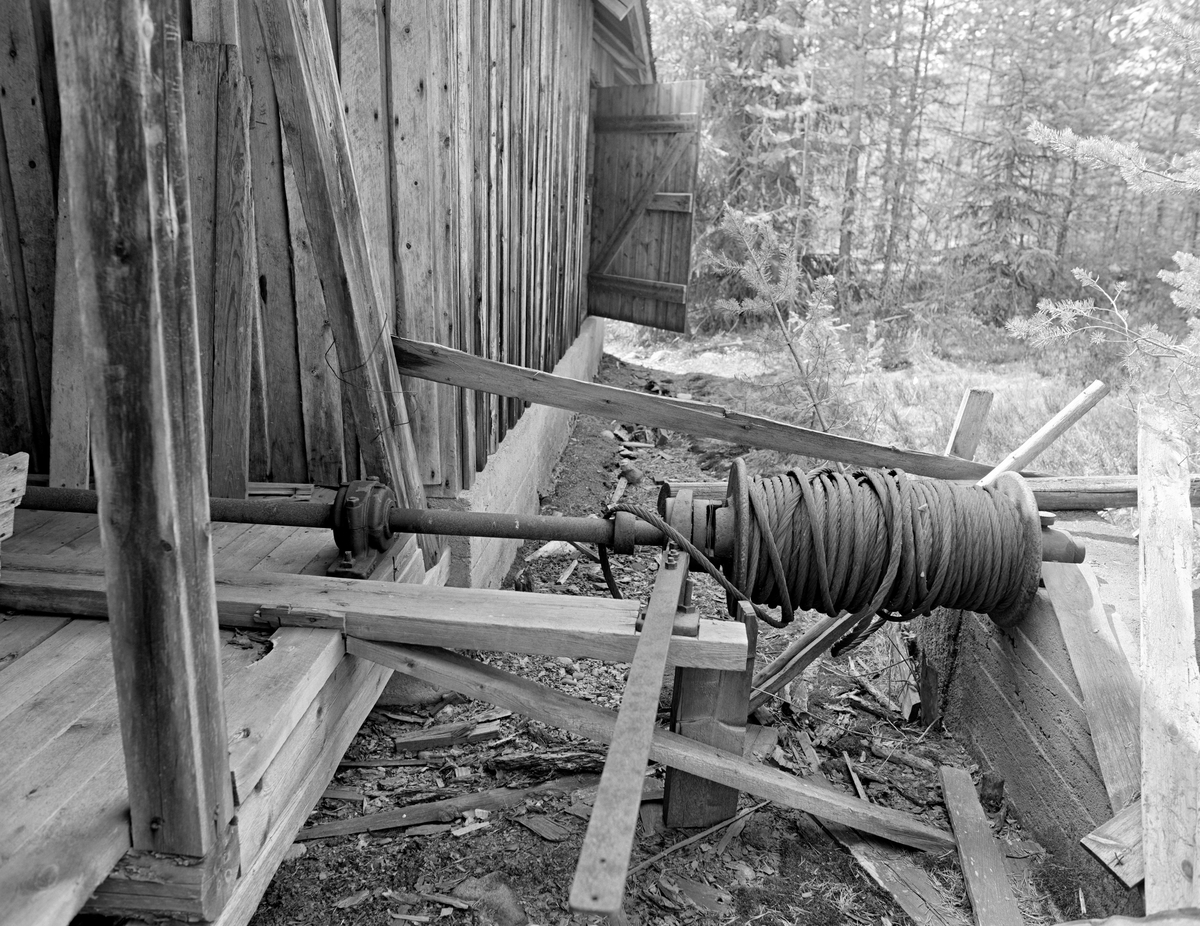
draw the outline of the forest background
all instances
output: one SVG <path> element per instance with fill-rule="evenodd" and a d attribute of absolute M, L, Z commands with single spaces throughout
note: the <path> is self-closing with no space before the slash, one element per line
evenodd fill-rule
<path fill-rule="evenodd" d="M 1029 347 L 1029 321 L 1061 334 L 1063 317 L 1046 309 L 1098 294 L 1102 315 L 1114 294 L 1127 331 L 1160 330 L 1168 343 L 1184 344 L 1193 310 L 1159 272 L 1177 270 L 1176 254 L 1200 250 L 1200 185 L 1186 182 L 1195 172 L 1200 95 L 1194 37 L 1198 15 L 1191 0 L 738 0 L 650 0 L 653 36 L 661 81 L 703 78 L 707 83 L 698 187 L 690 326 L 699 335 L 761 329 L 766 351 L 778 351 L 782 331 L 802 355 L 775 363 L 776 412 L 802 423 L 940 450 L 934 437 L 881 426 L 886 400 L 870 382 L 881 371 L 939 359 L 967 366 L 955 388 L 981 363 L 1020 363 L 1049 378 L 1046 405 L 1063 404 L 1092 377 L 1128 385 L 1131 339 L 1097 335 Z M 1064 461 L 1073 472 L 1132 471 L 1130 452 L 1102 455 L 1081 446 Z M 1095 437 L 1102 444 L 1133 421 L 1116 411 Z M 1090 157 L 1071 157 L 1076 137 L 1098 137 Z M 942 397 L 934 428 L 955 411 L 957 397 Z M 1077 267 L 1098 280 L 1103 291 L 1083 292 Z M 1077 133 L 1060 144 L 1036 125 Z M 1024 327 L 1025 343 L 1014 338 L 1004 325 Z M 930 395 L 906 396 L 929 409 Z M 1084 327 L 1076 313 L 1064 327 Z M 1170 182 L 1139 182 L 1160 175 Z"/>

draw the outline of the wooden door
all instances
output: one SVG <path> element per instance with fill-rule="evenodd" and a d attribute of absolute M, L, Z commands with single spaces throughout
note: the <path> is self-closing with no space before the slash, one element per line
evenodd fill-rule
<path fill-rule="evenodd" d="M 595 149 L 588 306 L 590 314 L 684 332 L 691 259 L 693 198 L 699 155 L 699 115 L 704 89 L 703 80 L 674 83 L 601 88 L 597 92 L 594 114 Z"/>

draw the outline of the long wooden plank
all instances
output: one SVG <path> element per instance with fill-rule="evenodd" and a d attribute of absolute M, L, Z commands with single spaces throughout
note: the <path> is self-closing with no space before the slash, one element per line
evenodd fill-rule
<path fill-rule="evenodd" d="M 393 4 L 389 26 L 389 67 L 391 116 L 392 220 L 396 235 L 394 332 L 427 340 L 436 340 L 433 240 L 431 229 L 432 181 L 430 158 L 434 149 L 431 138 L 429 79 L 431 52 L 430 13 L 428 3 Z M 441 485 L 442 478 L 437 387 L 425 381 L 410 379 L 405 371 L 403 382 L 424 484 Z"/>
<path fill-rule="evenodd" d="M 60 175 L 54 313 L 52 390 L 51 397 L 49 485 L 72 488 L 88 488 L 90 481 L 89 430 L 90 402 L 85 383 L 84 350 L 70 217 L 67 212 L 66 173 Z"/>
<path fill-rule="evenodd" d="M 363 459 L 369 472 L 392 486 L 404 507 L 425 507 L 420 473 L 393 354 L 386 349 L 386 338 L 380 318 L 381 291 L 366 240 L 366 232 L 354 175 L 344 114 L 324 14 L 306 0 L 255 0 L 270 50 L 269 57 L 281 118 L 297 173 L 296 177 L 330 316 Z M 421 537 L 422 548 L 429 556 L 439 547 L 436 538 Z"/>
<path fill-rule="evenodd" d="M 90 344 L 89 384 L 96 401 L 93 448 L 108 577 L 107 590 L 135 848 L 202 857 L 215 845 L 232 815 L 225 728 L 220 694 L 202 413 L 190 231 L 180 43 L 128 43 L 120 36 L 150 28 L 168 38 L 179 34 L 176 7 L 154 7 L 152 24 L 140 21 L 138 11 L 118 1 L 55 0 L 56 48 L 64 118 L 73 128 L 64 134 L 62 159 L 67 171 L 85 336 Z M 112 202 L 110 209 L 95 210 L 95 202 Z"/>
<path fill-rule="evenodd" d="M 68 672 L 104 644 L 108 629 L 93 621 L 74 621 L 41 644 L 38 659 L 18 661 L 0 676 L 0 723 L 40 691 Z"/>
<path fill-rule="evenodd" d="M 637 602 L 593 598 L 562 598 L 532 593 L 403 585 L 321 577 L 221 570 L 218 574 L 217 597 L 221 625 L 229 627 L 264 627 L 266 621 L 277 620 L 284 626 L 322 627 L 372 639 L 472 649 L 592 657 L 614 662 L 630 662 L 636 647 Z M 103 581 L 94 573 L 68 571 L 39 557 L 7 557 L 0 578 L 0 608 L 106 617 Z M 667 664 L 722 669 L 744 670 L 746 655 L 745 626 L 734 622 L 701 620 L 698 637 L 673 637 Z"/>
<path fill-rule="evenodd" d="M 699 113 L 671 113 L 669 114 L 649 114 L 597 116 L 593 121 L 594 131 L 598 133 L 623 132 L 644 134 L 659 133 L 698 132 L 700 127 Z"/>
<path fill-rule="evenodd" d="M 808 429 L 707 404 L 584 382 L 476 357 L 438 345 L 393 338 L 398 361 L 410 375 L 467 388 L 473 388 L 608 419 L 616 418 L 760 447 L 868 466 L 901 468 L 910 473 L 941 478 L 977 478 L 991 470 L 988 465 L 921 452 L 904 450 Z"/>
<path fill-rule="evenodd" d="M 954 848 L 952 835 L 916 820 L 913 816 L 867 803 L 839 792 L 825 791 L 800 778 L 744 760 L 741 755 L 724 752 L 658 728 L 654 732 L 651 756 L 654 761 L 729 785 L 747 793 L 847 825 L 917 849 L 940 852 Z M 348 651 L 435 684 L 508 709 L 568 731 L 604 743 L 611 742 L 616 714 L 607 710 L 467 658 L 442 650 L 384 644 L 354 639 L 347 641 Z"/>
<path fill-rule="evenodd" d="M 1140 686 L 1115 636 L 1109 615 L 1105 611 L 1096 577 L 1089 566 L 1057 563 L 1043 563 L 1042 579 L 1055 611 L 1083 697 L 1093 744 L 1114 813 L 1121 811 L 1139 795 L 1141 784 Z"/>
<path fill-rule="evenodd" d="M 1111 819 L 1083 837 L 1079 842 L 1128 887 L 1133 888 L 1145 879 L 1145 860 L 1143 846 L 1142 806 L 1140 800 L 1133 802 Z"/>
<path fill-rule="evenodd" d="M 254 363 L 262 379 L 255 432 L 260 434 L 264 417 L 268 426 L 262 441 L 261 477 L 284 481 L 306 481 L 312 477 L 307 468 L 297 322 L 297 303 L 293 288 L 288 215 L 285 197 L 281 126 L 269 59 L 270 51 L 251 0 L 240 0 L 238 14 L 243 67 L 251 83 L 253 108 L 250 123 L 252 188 L 255 200 L 256 234 L 260 295 L 255 331 L 260 331 L 261 366 Z"/>
<path fill-rule="evenodd" d="M 977 926 L 1023 926 L 1024 921 L 1009 883 L 1003 859 L 987 818 L 983 811 L 970 776 L 965 770 L 943 766 L 940 771 L 944 799 L 954 832 L 967 891 Z"/>
<path fill-rule="evenodd" d="M 216 178 L 214 197 L 215 212 L 213 256 L 214 260 L 211 385 L 211 420 L 209 454 L 211 494 L 220 497 L 243 498 L 247 495 L 250 450 L 251 332 L 259 296 L 259 281 L 250 142 L 250 87 L 242 66 L 240 51 L 237 45 L 222 45 L 217 77 Z"/>
<path fill-rule="evenodd" d="M 303 424 L 309 476 L 318 484 L 335 485 L 347 478 L 343 445 L 343 391 L 341 387 L 339 358 L 313 253 L 313 244 L 301 203 L 290 150 L 285 138 L 283 142 L 284 182 L 293 265 L 293 283 L 297 297 L 296 319 L 301 376 L 300 387 L 303 403 Z"/>
<path fill-rule="evenodd" d="M 581 851 L 568 901 L 574 912 L 614 914 L 621 909 L 632 846 L 640 808 L 640 794 L 653 739 L 660 692 L 675 620 L 687 581 L 688 556 L 669 550 L 660 556 L 659 567 L 646 611 L 641 637 L 631 666 L 613 728 L 611 743 Z"/>
<path fill-rule="evenodd" d="M 1196 634 L 1191 585 L 1193 554 L 1193 523 L 1187 501 L 1188 475 L 1188 449 L 1180 423 L 1165 411 L 1143 403 L 1139 410 L 1138 450 L 1140 551 L 1142 804 L 1146 911 L 1151 914 L 1178 908 L 1200 906 L 1200 855 L 1197 851 L 1197 827 L 1200 820 L 1196 798 L 1200 784 L 1200 671 L 1197 667 Z"/>

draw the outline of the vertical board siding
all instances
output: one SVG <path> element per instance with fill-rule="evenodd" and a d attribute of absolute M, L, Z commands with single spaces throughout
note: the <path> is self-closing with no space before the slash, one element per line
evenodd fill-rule
<path fill-rule="evenodd" d="M 379 269 L 385 330 L 550 371 L 573 341 L 586 312 L 593 3 L 585 0 L 321 0 L 334 57 L 371 262 Z M 326 239 L 306 220 L 282 133 L 272 74 L 254 0 L 192 0 L 184 24 L 184 85 L 204 425 L 214 489 L 237 495 L 244 480 L 331 484 L 360 475 L 360 451 L 326 308 L 313 242 Z M 78 363 L 51 361 L 80 352 L 68 324 L 79 310 L 54 294 L 74 292 L 74 271 L 58 208 L 61 120 L 47 0 L 12 0 L 14 48 L 0 65 L 0 283 L 0 449 L 31 451 L 34 472 L 50 472 L 52 429 L 62 481 L 87 483 L 87 410 L 70 396 Z M 401 384 L 427 492 L 450 496 L 468 487 L 525 409 L 521 401 L 403 378 Z M 248 109 L 247 188 L 221 162 L 241 156 L 231 96 Z M 70 312 L 55 342 L 56 311 Z M 56 274 L 59 248 L 69 257 Z"/>

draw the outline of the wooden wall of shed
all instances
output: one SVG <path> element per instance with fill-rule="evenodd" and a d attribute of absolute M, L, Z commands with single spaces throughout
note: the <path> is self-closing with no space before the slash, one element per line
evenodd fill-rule
<path fill-rule="evenodd" d="M 573 340 L 586 311 L 584 287 L 588 241 L 587 166 L 593 4 L 586 0 L 308 0 L 327 17 L 352 143 L 364 218 L 394 332 L 549 371 Z M 57 484 L 87 484 L 87 403 L 80 376 L 83 346 L 72 329 L 74 278 L 67 224 L 59 219 L 58 144 L 60 129 L 48 0 L 3 0 L 13 15 L 11 50 L 0 61 L 0 285 L 0 448 L 31 452 L 31 472 L 58 472 Z M 270 68 L 253 0 L 238 0 L 240 60 L 252 91 L 249 169 L 252 180 L 258 284 L 251 320 L 238 335 L 251 345 L 248 445 L 248 477 L 254 481 L 333 483 L 359 475 L 357 448 L 312 249 L 274 99 Z M 404 384 L 428 492 L 449 495 L 467 486 L 524 410 L 521 403 L 405 379 Z M 223 57 L 214 46 L 190 42 L 185 50 L 193 221 L 196 237 L 210 243 L 223 219 L 212 195 L 215 178 L 234 167 L 216 159 Z M 198 314 L 203 339 L 212 338 L 214 252 L 197 244 Z M 217 0 L 183 2 L 185 40 L 206 35 Z M 200 344 L 206 387 L 212 388 L 213 343 Z"/>

